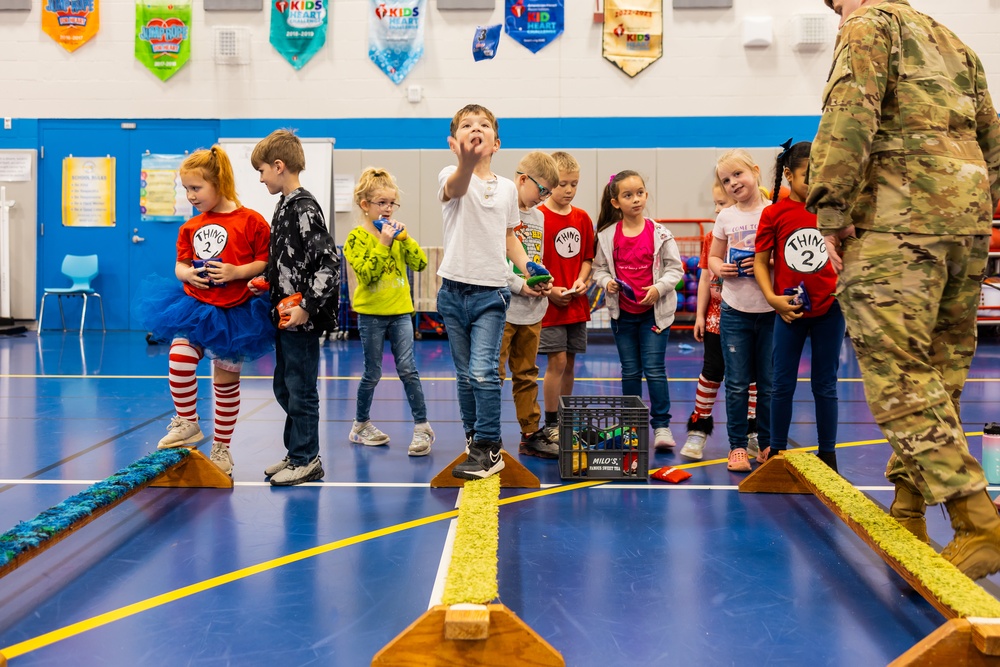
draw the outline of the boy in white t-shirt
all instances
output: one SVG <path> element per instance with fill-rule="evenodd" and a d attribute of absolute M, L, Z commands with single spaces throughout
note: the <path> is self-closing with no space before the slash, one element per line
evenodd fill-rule
<path fill-rule="evenodd" d="M 444 256 L 438 272 L 442 279 L 442 287 L 438 294 L 437 307 L 446 327 L 449 345 L 456 368 L 459 405 L 468 445 L 468 458 L 452 469 L 453 476 L 464 479 L 485 478 L 503 469 L 500 415 L 501 405 L 501 384 L 499 374 L 500 348 L 511 295 L 507 285 L 508 259 L 526 276 L 546 272 L 540 264 L 530 262 L 513 229 L 520 224 L 517 193 L 514 182 L 491 172 L 492 155 L 500 148 L 498 124 L 494 114 L 480 105 L 470 104 L 459 110 L 451 121 L 449 148 L 457 155 L 458 165 L 440 171 L 438 196 L 443 212 Z M 547 294 L 551 282 L 538 285 L 535 289 Z"/>

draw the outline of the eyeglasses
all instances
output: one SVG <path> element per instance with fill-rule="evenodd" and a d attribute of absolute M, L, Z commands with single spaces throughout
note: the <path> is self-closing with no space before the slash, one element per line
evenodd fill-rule
<path fill-rule="evenodd" d="M 379 201 L 369 202 L 370 205 L 380 209 L 391 208 L 389 209 L 395 210 L 399 209 L 401 205 L 394 201 L 389 201 L 381 200 Z"/>
<path fill-rule="evenodd" d="M 530 175 L 523 172 L 515 172 L 519 175 L 524 175 L 528 178 L 535 184 L 539 191 L 539 195 L 542 199 L 546 199 L 552 194 L 551 190 L 539 184 L 537 180 Z"/>

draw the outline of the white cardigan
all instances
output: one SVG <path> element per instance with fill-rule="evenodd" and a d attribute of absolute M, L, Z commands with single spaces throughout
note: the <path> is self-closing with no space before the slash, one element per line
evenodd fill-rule
<path fill-rule="evenodd" d="M 671 232 L 663 225 L 654 222 L 654 244 L 653 283 L 660 295 L 654 306 L 654 317 L 657 327 L 664 330 L 673 323 L 677 303 L 676 286 L 685 274 L 677 244 Z M 620 312 L 618 293 L 607 293 L 607 284 L 617 277 L 613 261 L 614 234 L 620 223 L 616 223 L 600 232 L 597 237 L 597 245 L 593 267 L 594 280 L 605 290 L 605 300 L 611 318 L 618 319 Z"/>

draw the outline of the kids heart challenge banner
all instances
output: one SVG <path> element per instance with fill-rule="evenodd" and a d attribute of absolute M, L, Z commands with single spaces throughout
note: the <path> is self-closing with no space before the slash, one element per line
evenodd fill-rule
<path fill-rule="evenodd" d="M 272 5 L 270 35 L 270 41 L 273 47 L 297 70 L 305 66 L 311 59 L 325 45 L 328 21 L 327 0 L 273 0 Z"/>
<path fill-rule="evenodd" d="M 46 0 L 42 7 L 42 30 L 69 52 L 73 52 L 94 36 L 99 31 L 99 0 Z"/>
<path fill-rule="evenodd" d="M 170 78 L 180 70 L 190 57 L 190 30 L 192 10 L 190 2 L 171 0 L 148 0 L 136 4 L 136 24 L 135 57 L 141 62 L 157 77 L 164 81 Z"/>
<path fill-rule="evenodd" d="M 400 0 L 392 1 L 370 0 L 371 10 L 369 17 L 369 57 L 375 65 L 389 77 L 394 83 L 399 84 L 409 73 L 422 56 L 424 51 L 425 0 Z"/>
<path fill-rule="evenodd" d="M 563 32 L 565 23 L 564 16 L 564 4 L 562 0 L 537 1 L 531 0 L 506 0 L 505 20 L 504 24 L 506 33 L 517 42 L 534 53 L 536 53 L 553 41 Z"/>
<path fill-rule="evenodd" d="M 663 23 L 662 0 L 605 0 L 604 34 L 603 39 L 603 57 L 617 66 L 632 78 L 662 56 L 662 31 Z"/>

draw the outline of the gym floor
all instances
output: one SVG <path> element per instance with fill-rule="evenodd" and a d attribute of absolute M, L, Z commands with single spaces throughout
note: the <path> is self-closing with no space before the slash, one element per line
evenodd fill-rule
<path fill-rule="evenodd" d="M 218 666 L 307 665 L 362 666 L 433 603 L 457 489 L 431 489 L 428 481 L 457 456 L 464 444 L 447 341 L 424 338 L 415 347 L 437 442 L 427 458 L 405 455 L 413 424 L 388 350 L 372 418 L 392 439 L 388 447 L 355 446 L 347 441 L 363 359 L 359 340 L 333 341 L 324 346 L 320 369 L 322 482 L 272 489 L 261 470 L 284 455 L 281 438 L 284 415 L 271 394 L 272 355 L 244 368 L 242 408 L 233 446 L 235 489 L 146 489 L 0 580 L 0 651 L 13 667 L 68 665 Z M 691 665 L 885 665 L 937 628 L 945 620 L 816 499 L 804 496 L 738 494 L 736 486 L 744 476 L 726 471 L 725 404 L 720 400 L 704 461 L 692 465 L 674 453 L 651 456 L 650 467 L 683 464 L 694 476 L 677 486 L 656 481 L 583 486 L 561 480 L 556 462 L 522 456 L 521 461 L 542 480 L 542 491 L 506 490 L 500 512 L 499 599 L 563 655 L 568 666 Z M 29 519 L 153 450 L 173 412 L 166 381 L 167 346 L 147 346 L 139 332 L 46 333 L 0 337 L 0 532 Z M 846 340 L 841 357 L 839 456 L 841 474 L 886 507 L 893 496 L 882 474 L 889 451 L 865 404 L 856 361 Z M 963 419 L 977 457 L 983 424 L 998 417 L 1000 346 L 996 338 L 983 338 L 963 398 Z M 701 345 L 675 331 L 666 352 L 676 436 L 682 440 L 701 364 Z M 620 368 L 613 342 L 594 338 L 577 365 L 576 394 L 620 393 Z M 808 380 L 800 381 L 790 436 L 796 447 L 814 444 L 815 425 Z M 503 434 L 509 450 L 517 457 L 518 428 L 507 382 L 503 410 Z M 211 431 L 210 365 L 201 362 L 199 412 Z M 929 509 L 929 533 L 940 548 L 952 534 L 941 509 Z M 998 580 L 982 582 L 995 595 Z M 800 368 L 808 374 L 808 347 Z"/>

